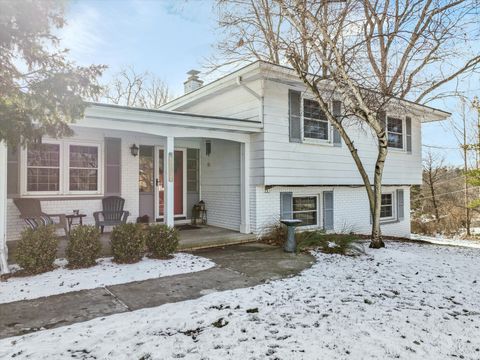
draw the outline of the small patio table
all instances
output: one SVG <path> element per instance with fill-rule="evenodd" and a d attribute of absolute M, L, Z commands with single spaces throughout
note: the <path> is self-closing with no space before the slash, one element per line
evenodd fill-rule
<path fill-rule="evenodd" d="M 70 233 L 72 226 L 76 225 L 83 225 L 83 218 L 86 217 L 86 214 L 82 214 L 78 213 L 80 214 L 68 214 L 65 216 L 67 220 L 68 224 L 68 232 Z M 78 222 L 78 224 L 75 224 L 73 223 L 74 219 L 79 219 Z"/>

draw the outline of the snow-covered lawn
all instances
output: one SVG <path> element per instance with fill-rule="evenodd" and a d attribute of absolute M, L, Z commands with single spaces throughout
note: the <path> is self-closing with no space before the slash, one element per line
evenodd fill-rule
<path fill-rule="evenodd" d="M 376 250 L 367 249 L 367 255 L 355 258 L 336 255 L 316 254 L 318 262 L 299 276 L 250 288 L 210 294 L 199 299 L 95 319 L 87 322 L 0 341 L 0 358 L 31 359 L 168 359 L 172 358 L 195 359 L 419 359 L 480 359 L 480 249 L 404 243 L 388 243 L 386 249 Z"/>
<path fill-rule="evenodd" d="M 458 246 L 476 248 L 480 249 L 480 240 L 470 240 L 458 238 L 449 238 L 442 235 L 439 235 L 435 237 L 422 235 L 412 234 L 411 237 L 412 240 L 419 240 L 428 242 L 433 244 Z"/>
<path fill-rule="evenodd" d="M 131 282 L 204 270 L 214 266 L 214 262 L 204 258 L 185 253 L 178 253 L 170 260 L 158 260 L 146 258 L 136 264 L 115 264 L 108 258 L 99 259 L 97 265 L 92 268 L 71 270 L 65 268 L 66 260 L 57 260 L 56 264 L 60 267 L 50 272 L 33 276 L 23 277 L 12 277 L 4 282 L 0 281 L 0 303 L 4 303 L 47 296 L 69 292 Z"/>

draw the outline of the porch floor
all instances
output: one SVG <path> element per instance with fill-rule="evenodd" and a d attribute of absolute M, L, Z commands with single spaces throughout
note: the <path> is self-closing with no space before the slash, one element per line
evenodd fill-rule
<path fill-rule="evenodd" d="M 228 245 L 238 244 L 256 241 L 256 235 L 252 234 L 243 234 L 239 232 L 222 228 L 212 226 L 198 225 L 195 228 L 188 226 L 179 226 L 179 251 L 199 249 Z M 101 237 L 102 248 L 100 257 L 111 256 L 110 241 L 110 232 L 105 232 Z M 15 263 L 15 254 L 18 241 L 7 242 L 9 253 L 8 263 Z M 57 258 L 64 258 L 67 245 L 66 237 L 62 237 L 59 243 Z"/>

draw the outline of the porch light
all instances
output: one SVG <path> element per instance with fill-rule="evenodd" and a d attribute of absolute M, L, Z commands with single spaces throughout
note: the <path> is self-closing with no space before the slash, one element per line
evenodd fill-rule
<path fill-rule="evenodd" d="M 211 142 L 210 140 L 206 140 L 205 145 L 206 145 L 205 149 L 206 147 L 206 156 L 210 156 L 211 152 Z"/>
<path fill-rule="evenodd" d="M 134 157 L 138 156 L 139 151 L 139 147 L 135 144 L 134 144 L 130 147 L 131 153 Z"/>

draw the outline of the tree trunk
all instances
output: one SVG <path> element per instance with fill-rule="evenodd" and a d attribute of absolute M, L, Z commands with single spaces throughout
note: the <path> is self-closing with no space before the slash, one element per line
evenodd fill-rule
<path fill-rule="evenodd" d="M 432 177 L 432 169 L 430 168 L 428 173 L 429 179 L 429 185 L 432 198 L 432 202 L 434 209 L 436 221 L 437 224 L 439 224 L 440 220 L 438 206 L 437 202 L 436 197 L 434 186 L 434 181 Z"/>
<path fill-rule="evenodd" d="M 369 247 L 377 249 L 385 247 L 381 233 L 380 220 L 381 207 L 382 185 L 382 178 L 385 161 L 388 151 L 388 144 L 385 130 L 383 130 L 378 136 L 379 146 L 379 150 L 375 166 L 374 179 L 374 197 L 373 206 L 372 223 L 371 242 Z"/>

